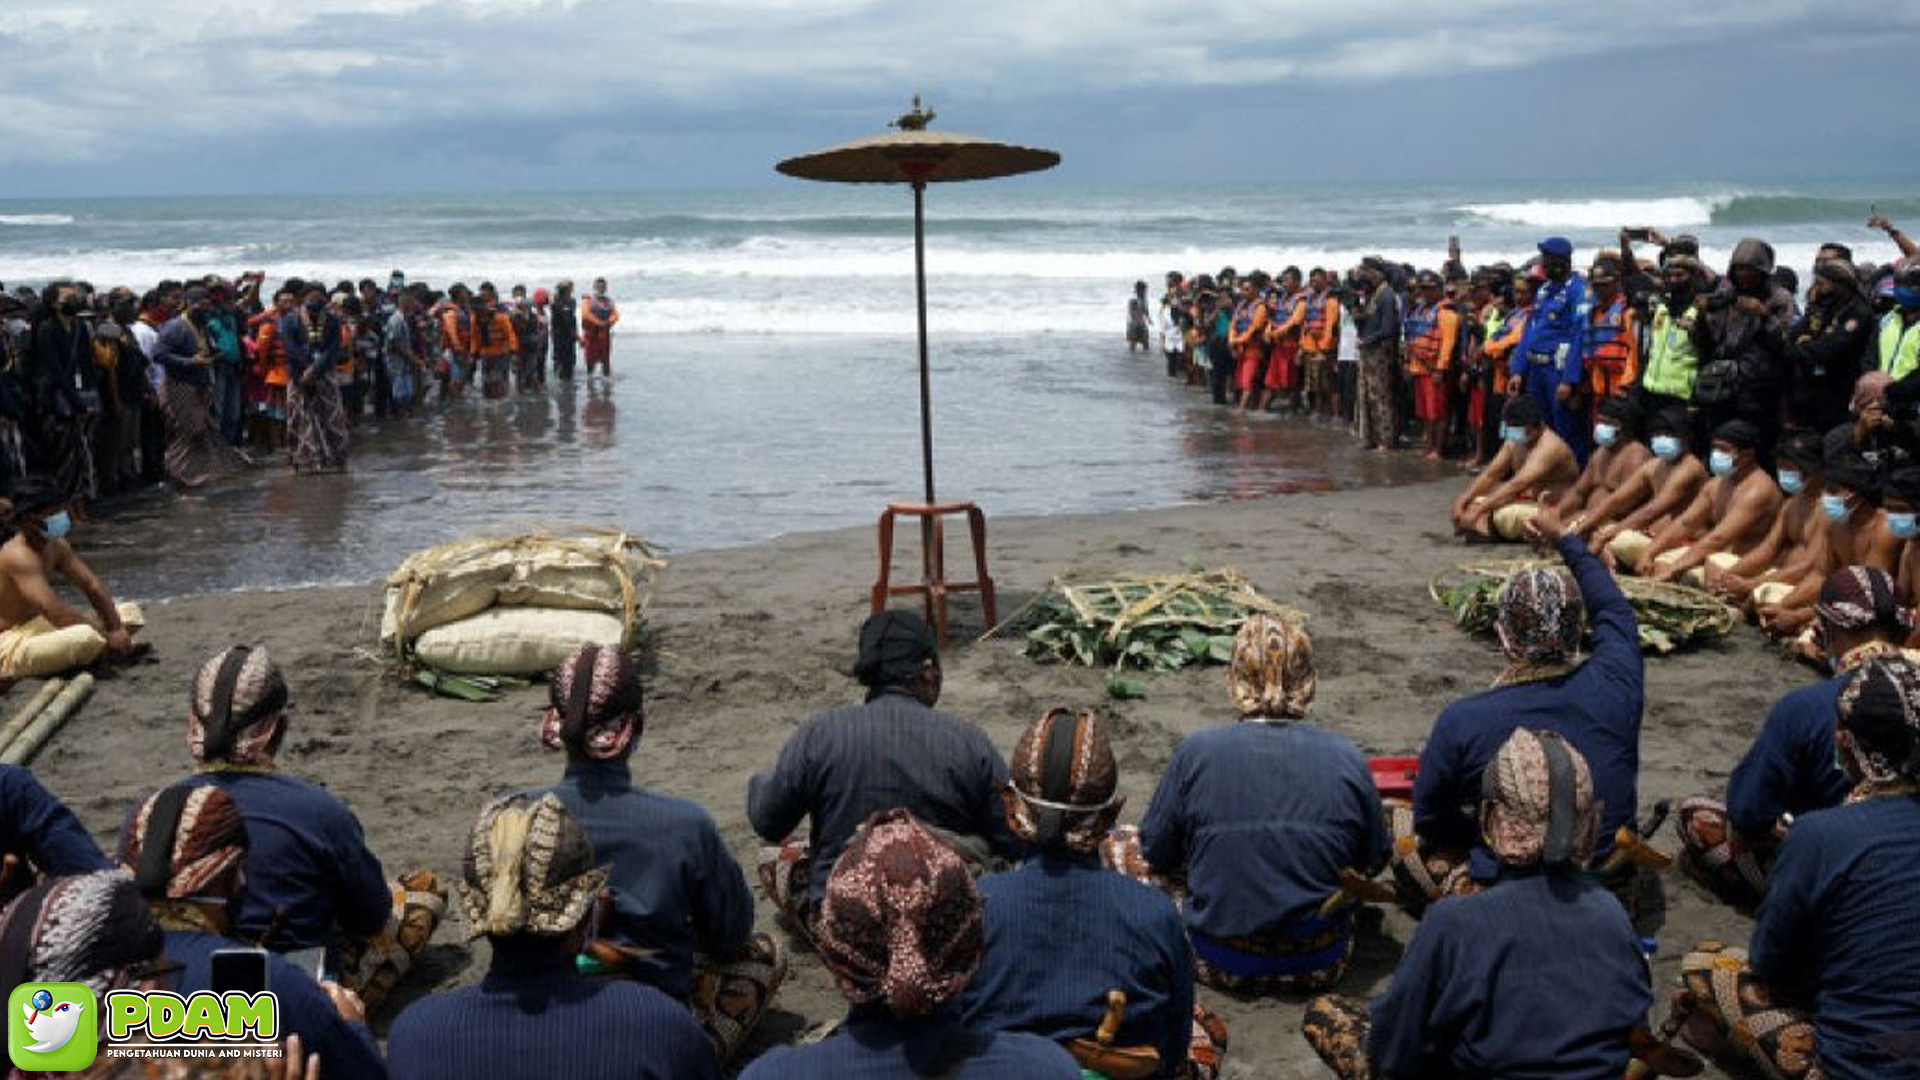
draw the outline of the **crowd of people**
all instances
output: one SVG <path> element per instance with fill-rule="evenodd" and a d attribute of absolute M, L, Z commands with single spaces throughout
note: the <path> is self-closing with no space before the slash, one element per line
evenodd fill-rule
<path fill-rule="evenodd" d="M 745 789 L 747 821 L 764 841 L 754 874 L 782 924 L 832 974 L 850 1009 L 831 1033 L 744 1062 L 748 1080 L 842 1077 L 1071 1080 L 1218 1077 L 1230 1035 L 1195 987 L 1246 995 L 1313 994 L 1301 1034 L 1342 1080 L 1473 1074 L 1598 1080 L 1698 1072 L 1700 1060 L 1677 1042 L 1793 1080 L 1919 1077 L 1920 941 L 1910 931 L 1920 843 L 1920 670 L 1897 647 L 1911 625 L 1884 571 L 1852 565 L 1826 577 L 1814 610 L 1837 675 L 1783 699 L 1732 776 L 1725 801 L 1690 800 L 1678 820 L 1689 871 L 1734 902 L 1759 905 L 1750 950 L 1708 943 L 1686 957 L 1670 1016 L 1655 1025 L 1650 970 L 1634 922 L 1649 855 L 1635 822 L 1645 681 L 1633 609 L 1600 559 L 1549 505 L 1525 529 L 1566 567 L 1521 569 L 1500 589 L 1497 621 L 1506 663 L 1492 687 L 1448 704 L 1432 724 L 1409 800 L 1383 799 L 1368 760 L 1347 736 L 1311 719 L 1317 681 L 1313 642 L 1291 618 L 1256 613 L 1236 633 L 1226 683 L 1236 721 L 1185 737 L 1136 825 L 1121 824 L 1120 766 L 1100 715 L 1050 708 L 1003 756 L 977 726 L 938 708 L 944 677 L 933 631 L 914 613 L 882 611 L 862 624 L 854 669 L 865 701 L 813 715 Z M 389 878 L 346 804 L 276 763 L 295 720 L 288 683 L 265 650 L 236 646 L 206 660 L 191 681 L 186 735 L 192 772 L 131 807 L 110 860 L 56 797 L 22 768 L 0 765 L 0 847 L 20 860 L 0 922 L 0 964 L 19 982 L 82 982 L 95 989 L 209 990 L 216 950 L 266 948 L 290 1056 L 272 1078 L 718 1078 L 775 999 L 794 961 L 780 937 L 755 931 L 749 879 L 704 807 L 637 786 L 631 769 L 646 717 L 639 666 L 618 649 L 583 645 L 552 672 L 538 738 L 567 761 L 557 784 L 487 802 L 473 827 L 457 885 L 470 938 L 487 938 L 492 959 L 477 985 L 427 994 L 398 1012 L 383 1054 L 366 1027 L 446 913 L 448 891 L 427 871 Z M 1370 1003 L 1339 995 L 1370 903 L 1399 903 L 1420 920 L 1384 994 Z M 127 1060 L 104 1055 L 87 1076 L 131 1076 Z M 323 975 L 289 957 L 324 949 Z"/>
<path fill-rule="evenodd" d="M 1805 282 L 1759 238 L 1740 241 L 1723 271 L 1703 264 L 1697 238 L 1645 228 L 1621 229 L 1615 248 L 1598 251 L 1581 273 L 1569 240 L 1549 236 L 1520 267 L 1502 263 L 1467 268 L 1456 239 L 1437 270 L 1370 258 L 1349 270 L 1287 267 L 1279 273 L 1168 274 L 1156 317 L 1144 282 L 1136 282 L 1127 317 L 1128 348 L 1147 349 L 1155 330 L 1171 376 L 1206 388 L 1215 404 L 1248 410 L 1296 413 L 1352 425 L 1370 449 L 1413 446 L 1429 457 L 1485 466 L 1512 435 L 1501 422 L 1501 403 L 1512 396 L 1532 397 L 1550 427 L 1584 465 L 1590 450 L 1589 431 L 1607 400 L 1630 400 L 1647 419 L 1668 413 L 1697 453 L 1704 454 L 1713 428 L 1733 418 L 1758 427 L 1763 461 L 1788 426 L 1825 432 L 1849 419 L 1850 393 L 1860 374 L 1877 371 L 1901 380 L 1920 364 L 1920 245 L 1878 214 L 1867 225 L 1884 232 L 1898 250 L 1887 263 L 1856 262 L 1848 242 L 1822 244 Z"/>
<path fill-rule="evenodd" d="M 142 294 L 123 286 L 99 290 L 86 281 L 55 281 L 41 288 L 0 289 L 0 497 L 32 478 L 46 478 L 76 507 L 164 482 L 185 490 L 216 481 L 256 461 L 284 452 L 297 472 L 337 471 L 346 467 L 351 430 L 367 417 L 405 419 L 433 402 L 457 402 L 475 381 L 486 398 L 541 391 L 549 378 L 571 381 L 582 357 L 587 377 L 610 376 L 611 333 L 621 314 L 601 278 L 580 298 L 569 280 L 531 291 L 517 284 L 503 297 L 491 282 L 437 289 L 394 270 L 384 287 L 371 278 L 333 283 L 290 278 L 269 292 L 262 272 L 161 283 Z"/>

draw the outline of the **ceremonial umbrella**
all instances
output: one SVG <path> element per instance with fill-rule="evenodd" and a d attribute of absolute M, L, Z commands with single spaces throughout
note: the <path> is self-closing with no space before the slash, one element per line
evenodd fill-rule
<path fill-rule="evenodd" d="M 912 111 L 892 122 L 896 132 L 842 144 L 780 162 L 776 167 L 780 173 L 798 178 L 843 183 L 910 183 L 914 205 L 916 294 L 918 323 L 920 415 L 925 502 L 930 506 L 935 502 L 931 428 L 925 267 L 924 194 L 927 183 L 989 179 L 1051 168 L 1061 160 L 1057 152 L 1007 144 L 963 134 L 926 130 L 935 113 L 923 109 L 916 95 Z"/>

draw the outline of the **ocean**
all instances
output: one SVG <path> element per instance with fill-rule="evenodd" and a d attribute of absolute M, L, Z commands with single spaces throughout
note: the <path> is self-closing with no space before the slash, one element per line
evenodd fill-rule
<path fill-rule="evenodd" d="M 416 421 L 361 428 L 349 476 L 295 479 L 276 465 L 207 493 L 144 496 L 104 509 L 105 524 L 83 533 L 83 547 L 124 593 L 147 598 L 212 590 L 371 580 L 426 544 L 511 523 L 620 523 L 677 550 L 741 544 L 792 531 L 871 523 L 884 502 L 919 497 L 910 198 L 904 189 L 793 184 L 726 192 L 0 201 L 0 280 L 12 285 L 79 276 L 101 287 L 259 268 L 270 277 L 385 278 L 396 267 L 418 281 L 541 285 L 606 276 L 623 311 L 612 387 L 575 387 L 508 403 L 469 402 Z M 939 494 L 976 500 L 992 515 L 1092 512 L 1446 475 L 1444 468 L 1359 454 L 1342 434 L 1283 419 L 1224 416 L 1160 374 L 1158 357 L 1129 359 L 1121 342 L 1125 299 L 1135 279 L 1157 286 L 1163 272 L 1350 265 L 1366 254 L 1434 266 L 1457 235 L 1469 264 L 1525 258 L 1541 235 L 1567 234 L 1584 256 L 1626 224 L 1697 233 L 1711 262 L 1748 234 L 1767 238 L 1803 277 L 1821 241 L 1848 241 L 1863 260 L 1891 259 L 1892 243 L 1862 227 L 1869 210 L 1920 223 L 1913 183 L 1300 185 L 1072 188 L 1035 178 L 930 189 L 928 261 Z"/>

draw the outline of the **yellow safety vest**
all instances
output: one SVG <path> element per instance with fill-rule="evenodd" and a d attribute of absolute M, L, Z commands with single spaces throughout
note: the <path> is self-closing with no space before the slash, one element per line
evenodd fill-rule
<path fill-rule="evenodd" d="M 1896 381 L 1920 368 L 1920 322 L 1908 325 L 1899 309 L 1882 316 L 1878 341 L 1878 369 Z"/>
<path fill-rule="evenodd" d="M 1691 335 L 1698 315 L 1697 309 L 1688 306 L 1680 317 L 1674 318 L 1665 302 L 1655 301 L 1654 306 L 1645 369 L 1640 382 L 1647 391 L 1677 398 L 1692 398 L 1700 358 Z"/>

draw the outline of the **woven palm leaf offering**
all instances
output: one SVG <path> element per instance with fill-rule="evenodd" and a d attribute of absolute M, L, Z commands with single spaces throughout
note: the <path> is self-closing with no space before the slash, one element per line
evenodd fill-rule
<path fill-rule="evenodd" d="M 1299 611 L 1262 595 L 1234 568 L 1180 574 L 1129 576 L 1095 582 L 1071 583 L 1056 578 L 1049 590 L 1009 624 L 1025 634 L 1025 654 L 1041 662 L 1066 662 L 1117 669 L 1174 670 L 1194 664 L 1223 664 L 1230 661 L 1234 636 L 1249 614 L 1266 611 L 1299 622 L 1305 618 Z"/>
<path fill-rule="evenodd" d="M 1615 579 L 1633 607 L 1642 652 L 1664 654 L 1729 634 L 1736 622 L 1736 612 L 1717 597 L 1692 587 L 1621 575 Z M 1434 576 L 1428 589 L 1435 600 L 1450 611 L 1457 625 L 1473 633 L 1493 633 L 1499 589 L 1511 574 L 1521 569 L 1560 566 L 1559 561 L 1518 559 L 1468 562 Z"/>

